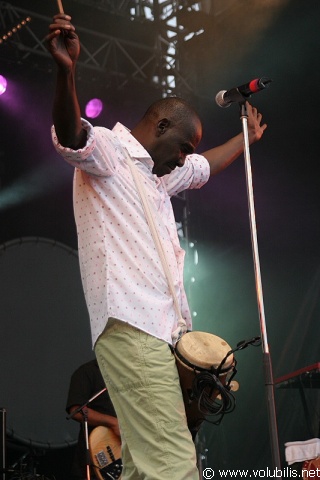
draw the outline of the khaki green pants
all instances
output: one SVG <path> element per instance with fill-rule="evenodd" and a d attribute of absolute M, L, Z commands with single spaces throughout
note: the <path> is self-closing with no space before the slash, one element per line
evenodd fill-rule
<path fill-rule="evenodd" d="M 122 480 L 199 480 L 199 474 L 196 465 L 196 454 L 194 445 L 187 426 L 183 400 L 174 356 L 166 343 L 143 332 L 121 321 L 110 319 L 107 328 L 97 341 L 95 348 L 96 357 L 118 417 L 122 439 L 122 458 L 124 465 Z"/>

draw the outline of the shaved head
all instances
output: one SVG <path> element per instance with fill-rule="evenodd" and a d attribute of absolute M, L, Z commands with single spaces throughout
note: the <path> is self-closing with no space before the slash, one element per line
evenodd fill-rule
<path fill-rule="evenodd" d="M 154 102 L 148 109 L 138 124 L 132 129 L 131 133 L 149 153 L 154 163 L 153 173 L 160 177 L 169 173 L 177 167 L 182 167 L 185 162 L 186 156 L 193 153 L 201 140 L 202 134 L 202 126 L 200 118 L 194 109 L 183 99 L 176 97 L 168 97 Z"/>
<path fill-rule="evenodd" d="M 162 118 L 167 118 L 175 124 L 182 123 L 188 123 L 196 121 L 197 123 L 201 125 L 201 121 L 197 113 L 189 103 L 182 99 L 178 97 L 168 97 L 159 100 L 155 102 L 149 107 L 144 115 L 143 120 L 150 122 L 156 122 Z"/>

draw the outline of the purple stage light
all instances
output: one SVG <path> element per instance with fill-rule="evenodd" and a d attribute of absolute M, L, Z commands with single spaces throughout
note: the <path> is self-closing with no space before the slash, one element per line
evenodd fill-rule
<path fill-rule="evenodd" d="M 7 86 L 7 82 L 6 78 L 1 75 L 0 76 L 0 95 L 4 94 L 6 90 Z"/>
<path fill-rule="evenodd" d="M 94 98 L 87 103 L 85 111 L 87 117 L 90 118 L 95 118 L 99 116 L 102 111 L 103 107 L 103 104 L 101 100 L 96 98 Z"/>

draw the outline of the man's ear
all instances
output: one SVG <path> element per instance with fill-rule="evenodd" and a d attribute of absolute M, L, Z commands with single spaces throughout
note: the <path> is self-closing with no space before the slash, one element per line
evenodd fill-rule
<path fill-rule="evenodd" d="M 162 118 L 164 119 L 159 120 L 157 124 L 157 136 L 163 135 L 168 129 L 170 126 L 170 120 L 166 118 Z"/>

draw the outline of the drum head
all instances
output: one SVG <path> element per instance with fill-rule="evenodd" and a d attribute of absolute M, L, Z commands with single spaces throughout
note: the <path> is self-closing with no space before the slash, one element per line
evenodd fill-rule
<path fill-rule="evenodd" d="M 217 368 L 220 364 L 231 348 L 225 340 L 215 335 L 205 332 L 192 331 L 194 332 L 189 332 L 182 336 L 176 347 L 180 355 L 194 366 L 206 369 L 210 369 L 212 367 Z M 233 364 L 233 355 L 231 354 L 227 359 L 223 367 L 223 371 L 227 369 Z"/>
<path fill-rule="evenodd" d="M 6 410 L 7 433 L 10 437 L 28 445 L 44 448 L 60 448 L 76 443 L 79 427 L 77 423 L 71 420 L 66 420 L 65 408 L 71 374 L 79 365 L 93 358 L 91 346 L 89 320 L 82 290 L 77 252 L 63 245 L 51 240 L 35 238 L 25 238 L 0 245 L 0 296 L 1 320 L 0 351 L 1 364 L 0 375 L 0 406 Z"/>

